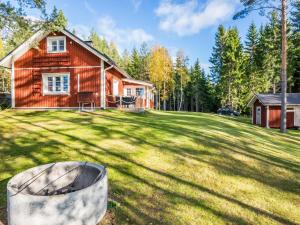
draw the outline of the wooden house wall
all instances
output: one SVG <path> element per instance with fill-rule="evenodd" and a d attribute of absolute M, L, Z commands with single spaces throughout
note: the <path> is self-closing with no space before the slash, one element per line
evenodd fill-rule
<path fill-rule="evenodd" d="M 120 72 L 113 68 L 114 69 L 107 70 L 106 73 L 106 101 L 107 107 L 116 107 L 114 95 L 113 97 L 113 82 L 114 80 L 118 80 L 119 84 L 119 95 L 123 95 L 123 88 L 124 88 L 122 80 L 123 76 Z"/>
<path fill-rule="evenodd" d="M 100 59 L 81 46 L 66 36 L 66 52 L 62 53 L 47 53 L 47 38 L 42 39 L 38 45 L 38 49 L 32 48 L 15 61 L 15 101 L 16 107 L 78 107 L 77 99 L 78 87 L 78 73 L 80 76 L 80 91 L 94 91 L 99 97 L 95 105 L 100 107 Z M 43 96 L 42 89 L 42 73 L 55 73 L 58 72 L 65 72 L 70 73 L 70 95 L 47 95 Z M 63 67 L 80 66 L 98 66 L 98 68 L 68 68 L 50 69 L 46 67 Z M 23 68 L 35 68 L 33 69 L 21 69 Z"/>
<path fill-rule="evenodd" d="M 281 106 L 269 106 L 269 127 L 272 128 L 280 128 L 281 114 Z M 257 106 L 261 106 L 261 125 L 262 127 L 266 127 L 267 123 L 267 110 L 265 106 L 261 104 L 257 99 L 253 104 L 252 113 L 253 124 L 256 124 L 256 108 Z M 295 126 L 294 118 L 295 118 L 294 112 L 287 112 L 287 123 L 286 121 L 287 128 L 291 128 Z M 292 107 L 287 107 L 290 108 Z"/>
<path fill-rule="evenodd" d="M 269 126 L 272 128 L 280 128 L 281 116 L 281 107 L 279 106 L 270 106 L 269 109 Z M 294 127 L 294 112 L 287 112 L 287 117 L 286 124 L 287 128 L 291 128 Z"/>

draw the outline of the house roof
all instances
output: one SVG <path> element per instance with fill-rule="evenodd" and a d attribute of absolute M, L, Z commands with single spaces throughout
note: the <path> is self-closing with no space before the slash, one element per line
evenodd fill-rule
<path fill-rule="evenodd" d="M 278 94 L 258 94 L 254 95 L 254 96 L 248 104 L 248 106 L 251 106 L 256 100 L 257 99 L 264 105 L 281 105 L 281 95 L 280 93 Z M 300 105 L 300 93 L 287 93 L 287 105 Z"/>
<path fill-rule="evenodd" d="M 125 82 L 126 82 L 130 83 L 143 85 L 151 87 L 155 87 L 154 86 L 152 83 L 145 81 L 138 80 L 125 78 L 126 79 L 121 79 Z"/>
<path fill-rule="evenodd" d="M 32 48 L 34 42 L 39 41 L 46 37 L 49 33 L 42 30 L 39 30 L 27 40 L 13 50 L 0 60 L 0 66 L 2 66 L 7 68 L 11 68 L 11 66 L 12 60 L 18 58 L 31 48 Z M 89 51 L 106 62 L 107 63 L 111 65 L 118 71 L 127 78 L 131 78 L 125 71 L 117 66 L 117 65 L 110 57 L 103 53 L 99 51 L 69 31 L 65 29 L 64 30 L 60 31 L 71 39 L 76 42 Z"/>

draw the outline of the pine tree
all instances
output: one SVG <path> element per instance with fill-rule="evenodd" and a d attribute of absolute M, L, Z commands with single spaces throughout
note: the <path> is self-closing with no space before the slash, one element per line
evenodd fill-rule
<path fill-rule="evenodd" d="M 300 32 L 300 1 L 298 0 L 293 3 L 293 9 L 291 13 L 291 19 L 292 25 L 294 32 Z"/>
<path fill-rule="evenodd" d="M 291 82 L 290 80 L 291 86 L 291 91 L 294 92 L 299 93 L 300 91 L 300 1 L 298 1 L 294 3 L 294 9 L 291 13 L 291 22 L 292 20 L 291 27 L 292 27 L 291 32 L 291 38 L 290 36 L 291 42 L 291 46 L 289 49 L 289 55 L 288 53 L 289 59 L 289 67 L 290 67 L 289 71 L 291 75 Z"/>
<path fill-rule="evenodd" d="M 241 108 L 242 104 L 241 93 L 244 91 L 242 86 L 244 69 L 243 67 L 244 63 L 243 47 L 241 43 L 238 31 L 235 27 L 228 30 L 228 31 L 225 43 L 224 50 L 222 74 L 220 81 L 220 84 L 222 88 L 221 99 L 222 97 L 222 103 L 237 108 Z"/>
<path fill-rule="evenodd" d="M 222 105 L 229 105 L 233 107 L 242 108 L 244 99 L 240 98 L 245 91 L 242 87 L 242 83 L 244 79 L 244 60 L 243 47 L 241 43 L 238 31 L 236 28 L 230 28 L 227 32 L 224 27 L 220 26 L 217 32 L 215 45 L 210 61 L 212 64 L 211 70 L 211 74 L 213 79 L 213 82 L 216 86 L 219 99 L 220 97 Z"/>
<path fill-rule="evenodd" d="M 206 93 L 207 95 L 206 84 L 204 79 L 204 75 L 201 69 L 200 64 L 198 59 L 197 59 L 191 72 L 191 81 L 192 93 L 192 97 L 194 97 L 195 109 L 196 112 L 199 112 L 201 107 L 201 111 L 204 111 L 204 104 L 206 97 L 207 99 Z"/>
<path fill-rule="evenodd" d="M 243 9 L 234 16 L 234 19 L 243 18 L 253 11 L 260 10 L 261 14 L 265 14 L 265 10 L 271 10 L 269 9 L 275 10 L 281 14 L 280 28 L 281 32 L 280 39 L 281 37 L 281 74 L 280 78 L 281 82 L 281 124 L 280 130 L 284 133 L 286 132 L 286 121 L 287 99 L 287 94 L 286 96 L 287 90 L 287 51 L 288 47 L 287 36 L 287 0 L 274 1 L 264 0 L 255 1 L 253 0 L 240 0 L 244 7 Z"/>
<path fill-rule="evenodd" d="M 142 44 L 139 51 L 140 61 L 140 80 L 148 81 L 150 80 L 149 67 L 150 53 L 148 47 L 146 43 L 142 43 Z"/>
<path fill-rule="evenodd" d="M 15 3 L 17 4 L 12 4 L 11 1 L 1 1 L 0 6 L 0 30 L 6 29 L 14 32 L 14 30 L 20 27 L 29 26 L 30 26 L 33 21 L 26 17 L 28 9 L 37 9 L 39 13 L 40 12 L 43 17 L 47 17 L 46 10 L 46 2 L 43 0 L 19 0 Z M 40 23 L 44 21 L 35 21 L 36 23 Z"/>
<path fill-rule="evenodd" d="M 89 40 L 92 41 L 92 44 L 94 48 L 110 57 L 111 59 L 115 61 L 118 65 L 121 64 L 121 56 L 120 56 L 116 46 L 112 41 L 108 44 L 107 40 L 105 38 L 101 38 L 95 30 L 96 29 L 92 29 L 89 36 Z"/>
<path fill-rule="evenodd" d="M 134 47 L 132 50 L 132 52 L 130 58 L 130 64 L 128 70 L 128 71 L 131 76 L 136 79 L 140 79 L 141 75 L 141 67 L 140 56 L 138 50 Z"/>
<path fill-rule="evenodd" d="M 249 26 L 248 32 L 246 36 L 245 47 L 245 61 L 246 65 L 245 78 L 246 83 L 244 83 L 249 85 L 249 92 L 252 92 L 252 94 L 257 92 L 257 85 L 259 84 L 258 79 L 259 75 L 257 66 L 258 60 L 258 34 L 257 29 L 254 23 L 251 23 L 250 28 Z"/>
<path fill-rule="evenodd" d="M 266 65 L 267 72 L 269 75 L 270 80 L 272 83 L 272 87 L 273 93 L 276 93 L 280 88 L 280 73 L 281 63 L 280 65 L 281 57 L 281 52 L 280 47 L 281 43 L 280 34 L 280 21 L 278 17 L 277 11 L 273 11 L 271 14 L 270 20 L 268 24 L 266 25 L 265 30 L 266 43 L 266 47 L 265 51 L 267 51 Z"/>
<path fill-rule="evenodd" d="M 122 54 L 121 60 L 121 64 L 120 65 L 128 74 L 130 73 L 129 69 L 131 64 L 130 55 L 127 49 L 125 49 Z"/>
<path fill-rule="evenodd" d="M 52 32 L 60 31 L 66 27 L 68 22 L 62 10 L 58 10 L 56 9 L 58 8 L 54 7 L 52 12 L 49 16 L 45 16 L 44 18 L 45 22 L 43 23 L 42 24 L 42 28 L 45 30 Z"/>
<path fill-rule="evenodd" d="M 218 30 L 215 37 L 215 45 L 213 48 L 212 56 L 210 58 L 210 60 L 209 60 L 212 65 L 210 68 L 212 80 L 214 83 L 218 83 L 219 79 L 220 81 L 223 65 L 223 61 L 224 49 L 226 38 L 226 31 L 223 25 L 218 26 Z"/>

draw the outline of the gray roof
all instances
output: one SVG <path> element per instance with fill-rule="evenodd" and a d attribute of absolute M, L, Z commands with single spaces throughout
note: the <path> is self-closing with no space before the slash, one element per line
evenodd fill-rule
<path fill-rule="evenodd" d="M 257 99 L 263 104 L 266 105 L 281 105 L 281 94 L 256 94 Z M 287 104 L 290 105 L 300 105 L 300 93 L 287 93 Z"/>

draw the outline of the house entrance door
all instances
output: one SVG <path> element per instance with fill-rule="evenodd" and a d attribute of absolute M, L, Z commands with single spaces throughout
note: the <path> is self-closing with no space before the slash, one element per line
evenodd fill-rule
<path fill-rule="evenodd" d="M 256 108 L 256 123 L 257 125 L 261 125 L 261 108 L 262 107 L 258 106 Z"/>

